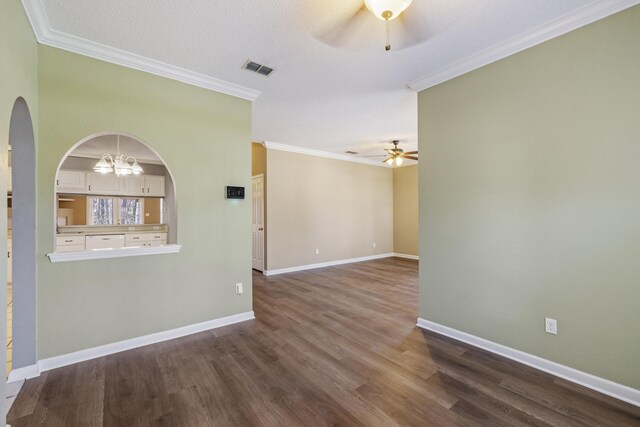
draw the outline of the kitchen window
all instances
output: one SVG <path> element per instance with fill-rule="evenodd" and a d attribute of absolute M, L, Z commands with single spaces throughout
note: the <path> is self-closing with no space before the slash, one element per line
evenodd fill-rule
<path fill-rule="evenodd" d="M 110 197 L 91 197 L 88 204 L 89 210 L 90 225 L 113 225 L 115 220 L 113 211 L 114 199 Z"/>
<path fill-rule="evenodd" d="M 141 198 L 119 198 L 119 205 L 120 207 L 119 212 L 120 216 L 119 220 L 119 224 L 123 225 L 127 225 L 144 224 L 144 200 Z"/>
<path fill-rule="evenodd" d="M 88 211 L 89 225 L 135 225 L 144 224 L 144 198 L 120 197 L 88 197 Z"/>

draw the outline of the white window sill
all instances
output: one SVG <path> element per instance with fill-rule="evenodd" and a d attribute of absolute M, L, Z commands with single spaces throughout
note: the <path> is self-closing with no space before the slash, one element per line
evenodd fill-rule
<path fill-rule="evenodd" d="M 98 249 L 86 251 L 70 252 L 55 252 L 46 254 L 52 263 L 74 261 L 101 259 L 116 258 L 138 256 L 177 253 L 181 251 L 182 245 L 171 244 L 169 245 L 154 247 L 134 247 L 124 248 Z"/>

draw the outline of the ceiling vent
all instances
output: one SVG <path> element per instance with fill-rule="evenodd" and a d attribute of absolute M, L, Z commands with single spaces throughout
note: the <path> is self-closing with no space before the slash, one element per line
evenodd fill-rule
<path fill-rule="evenodd" d="M 265 76 L 269 76 L 274 70 L 271 68 L 258 63 L 254 62 L 250 60 L 247 60 L 243 66 L 242 68 L 246 69 L 247 70 L 252 71 Z"/>
<path fill-rule="evenodd" d="M 345 151 L 346 155 L 347 154 L 355 155 L 359 153 L 357 152 L 356 152 L 349 150 L 350 151 Z"/>

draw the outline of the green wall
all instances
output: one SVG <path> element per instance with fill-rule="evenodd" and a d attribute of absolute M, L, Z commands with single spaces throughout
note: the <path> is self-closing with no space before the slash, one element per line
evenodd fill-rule
<path fill-rule="evenodd" d="M 251 170 L 251 102 L 44 46 L 38 46 L 39 105 L 40 117 L 37 157 L 38 285 L 37 353 L 39 359 L 252 310 L 251 280 L 250 200 L 229 201 L 224 198 L 224 185 L 240 185 L 250 188 Z M 132 134 L 146 142 L 164 158 L 175 179 L 178 215 L 178 243 L 184 246 L 180 254 L 172 254 L 51 264 L 46 256 L 54 248 L 54 179 L 58 163 L 74 144 L 89 135 L 103 131 L 114 131 Z M 245 283 L 245 294 L 235 295 L 236 282 Z"/>
<path fill-rule="evenodd" d="M 640 388 L 640 93 L 640 7 L 636 6 L 613 16 L 419 93 L 420 189 L 420 315 L 424 318 L 636 388 Z M 544 316 L 558 319 L 559 334 L 555 336 L 544 333 Z"/>
<path fill-rule="evenodd" d="M 11 114 L 16 99 L 20 97 L 24 98 L 31 112 L 34 128 L 37 121 L 37 44 L 23 8 L 19 0 L 4 0 L 2 4 L 2 9 L 0 13 L 0 170 L 0 194 L 6 194 L 8 177 L 7 170 L 8 143 Z M 0 253 L 7 253 L 7 216 L 6 203 L 0 203 Z M 6 325 L 6 286 L 0 293 L 0 325 Z M 6 352 L 0 351 L 0 366 L 5 370 Z M 0 266 L 0 277 L 7 277 L 6 263 L 2 262 Z M 0 330 L 0 342 L 6 342 L 6 327 L 2 326 Z M 0 380 L 0 396 L 5 396 L 5 382 Z M 0 411 L 0 425 L 4 423 L 4 411 Z"/>

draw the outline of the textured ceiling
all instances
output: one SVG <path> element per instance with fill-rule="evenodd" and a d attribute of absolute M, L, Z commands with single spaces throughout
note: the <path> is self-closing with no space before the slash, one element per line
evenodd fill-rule
<path fill-rule="evenodd" d="M 86 141 L 74 149 L 68 156 L 79 157 L 99 158 L 105 153 L 111 154 L 112 156 L 116 154 L 117 143 L 117 139 L 116 135 L 101 135 Z M 151 150 L 146 146 L 138 141 L 123 135 L 120 138 L 120 153 L 126 156 L 132 156 L 142 163 L 150 163 L 163 164 L 162 160 Z"/>
<path fill-rule="evenodd" d="M 392 51 L 384 52 L 384 23 L 365 11 L 360 12 L 363 0 L 237 0 L 233 1 L 211 0 L 41 0 L 50 29 L 130 52 L 243 86 L 262 91 L 253 105 L 253 139 L 259 141 L 268 141 L 340 153 L 350 149 L 365 154 L 377 154 L 386 140 L 401 139 L 405 149 L 415 149 L 417 137 L 417 94 L 406 87 L 408 83 L 541 26 L 550 21 L 591 4 L 595 0 L 415 0 L 406 12 L 391 24 Z M 248 58 L 277 70 L 268 78 L 240 69 Z"/>

